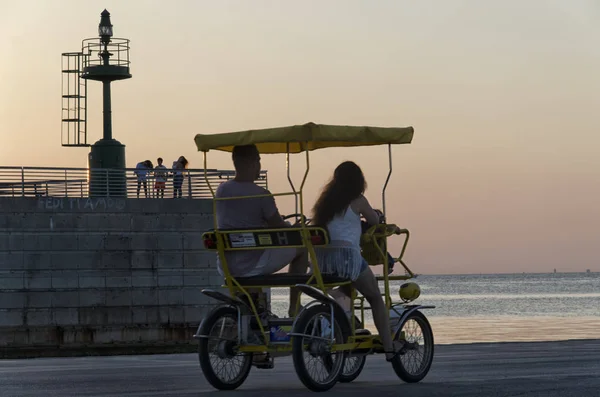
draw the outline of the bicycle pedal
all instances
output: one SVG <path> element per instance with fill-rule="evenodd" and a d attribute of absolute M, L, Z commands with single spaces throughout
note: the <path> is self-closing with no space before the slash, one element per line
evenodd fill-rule
<path fill-rule="evenodd" d="M 266 363 L 254 364 L 257 369 L 273 369 L 274 367 L 274 362 L 270 362 Z"/>
<path fill-rule="evenodd" d="M 252 364 L 258 369 L 270 369 L 274 368 L 274 360 L 271 356 L 265 360 L 255 360 Z"/>

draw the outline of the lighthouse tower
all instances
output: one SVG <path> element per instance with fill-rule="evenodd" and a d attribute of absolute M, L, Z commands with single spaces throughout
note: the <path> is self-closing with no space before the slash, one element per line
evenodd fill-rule
<path fill-rule="evenodd" d="M 87 142 L 87 81 L 97 81 L 103 84 L 103 137 L 91 146 L 89 157 L 89 196 L 94 197 L 126 197 L 125 146 L 112 137 L 111 82 L 131 78 L 129 54 L 129 39 L 113 38 L 113 26 L 110 19 L 110 13 L 105 9 L 101 14 L 101 18 L 98 28 L 98 37 L 82 40 L 82 51 L 78 53 L 63 53 L 63 146 L 90 146 Z M 65 80 L 69 81 L 65 87 Z"/>

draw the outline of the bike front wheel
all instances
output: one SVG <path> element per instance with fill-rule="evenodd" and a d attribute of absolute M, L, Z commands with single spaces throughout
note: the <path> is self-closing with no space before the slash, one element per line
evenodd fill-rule
<path fill-rule="evenodd" d="M 432 329 L 428 320 L 422 313 L 417 310 L 408 315 L 403 321 L 399 330 L 395 338 L 395 342 L 400 342 L 403 346 L 401 353 L 395 357 L 392 363 L 393 368 L 397 375 L 405 382 L 412 383 L 418 382 L 424 378 L 429 371 L 432 364 L 434 353 L 434 339 Z"/>

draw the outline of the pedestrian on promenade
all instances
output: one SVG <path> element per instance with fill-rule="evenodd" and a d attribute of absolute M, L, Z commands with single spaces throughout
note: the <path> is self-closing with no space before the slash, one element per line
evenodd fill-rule
<path fill-rule="evenodd" d="M 188 161 L 184 156 L 180 156 L 178 160 L 173 162 L 173 188 L 174 190 L 173 194 L 173 198 L 182 198 L 182 186 L 184 178 L 183 174 L 183 170 L 187 169 Z"/>
<path fill-rule="evenodd" d="M 152 162 L 149 160 L 144 160 L 146 161 L 140 162 L 136 165 L 136 169 L 134 173 L 137 177 L 137 198 L 139 198 L 140 194 L 141 185 L 143 184 L 144 188 L 145 197 L 148 198 L 147 179 L 149 173 L 153 166 Z"/>
<path fill-rule="evenodd" d="M 155 167 L 154 171 L 155 181 L 156 197 L 164 198 L 164 193 L 166 185 L 166 182 L 168 178 L 168 172 L 166 166 L 163 165 L 163 159 L 159 157 L 157 160 L 158 165 Z"/>

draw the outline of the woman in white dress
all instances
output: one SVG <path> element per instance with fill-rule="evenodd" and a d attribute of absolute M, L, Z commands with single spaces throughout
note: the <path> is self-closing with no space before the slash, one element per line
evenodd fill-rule
<path fill-rule="evenodd" d="M 316 250 L 319 266 L 322 273 L 334 275 L 351 280 L 355 288 L 364 296 L 371 306 L 375 325 L 381 338 L 387 361 L 391 361 L 397 353 L 394 349 L 391 333 L 388 313 L 376 279 L 368 264 L 361 254 L 360 239 L 362 233 L 361 222 L 361 214 L 369 225 L 379 224 L 379 216 L 369 203 L 364 194 L 367 185 L 362 171 L 358 165 L 351 161 L 347 161 L 342 163 L 336 168 L 332 180 L 325 186 L 314 206 L 312 224 L 326 227 L 330 238 L 330 245 Z"/>

